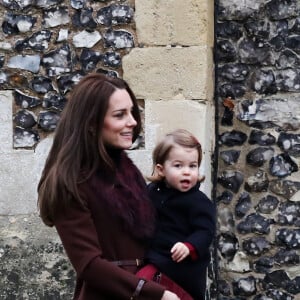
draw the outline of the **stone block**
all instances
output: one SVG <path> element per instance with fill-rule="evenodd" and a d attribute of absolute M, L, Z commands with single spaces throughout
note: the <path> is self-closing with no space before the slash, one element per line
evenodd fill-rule
<path fill-rule="evenodd" d="M 127 151 L 127 152 L 129 156 L 133 161 L 139 169 L 143 175 L 143 176 L 147 176 L 151 175 L 152 169 L 152 149 L 148 150 L 133 150 Z"/>
<path fill-rule="evenodd" d="M 168 0 L 160 1 L 138 0 L 136 2 L 136 12 L 135 17 L 138 40 L 139 43 L 149 45 L 182 45 L 186 46 L 197 45 L 206 45 L 213 46 L 214 28 L 213 30 L 214 18 L 213 9 L 214 5 L 212 0 Z"/>
<path fill-rule="evenodd" d="M 203 47 L 193 46 L 191 47 L 167 47 L 145 48 L 135 48 L 127 55 L 123 57 L 123 68 L 124 72 L 123 77 L 130 85 L 137 97 L 144 99 L 155 99 L 159 100 L 166 99 L 194 99 L 207 101 L 213 98 L 213 61 L 211 48 Z"/>
<path fill-rule="evenodd" d="M 36 195 L 37 181 L 35 170 L 34 154 L 32 150 L 22 150 L 20 151 L 15 151 L 11 153 L 7 153 L 4 155 L 0 155 L 1 164 L 0 173 L 0 214 L 2 215 L 23 214 L 36 211 L 37 205 L 37 199 Z"/>
<path fill-rule="evenodd" d="M 0 156 L 2 152 L 3 153 L 6 153 L 11 151 L 13 146 L 12 147 L 13 142 L 12 138 L 13 134 L 12 127 L 12 105 L 13 101 L 12 92 L 10 91 L 2 91 L 4 90 L 0 91 L 0 128 L 1 128 L 0 135 Z"/>
<path fill-rule="evenodd" d="M 42 169 L 52 142 L 51 136 L 41 141 L 37 146 L 35 150 L 19 150 L 13 149 L 12 142 L 12 135 L 13 137 L 12 126 L 13 122 L 12 117 L 12 107 L 13 99 L 11 91 L 0 91 L 0 109 L 1 113 L 0 120 L 0 159 L 1 163 L 0 174 L 0 214 L 2 215 L 25 214 L 35 212 L 37 211 L 37 186 Z"/>

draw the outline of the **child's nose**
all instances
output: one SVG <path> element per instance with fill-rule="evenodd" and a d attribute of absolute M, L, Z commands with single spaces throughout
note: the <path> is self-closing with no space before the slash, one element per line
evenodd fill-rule
<path fill-rule="evenodd" d="M 187 165 L 187 167 L 184 167 L 183 170 L 184 174 L 189 174 L 190 173 L 190 169 Z"/>

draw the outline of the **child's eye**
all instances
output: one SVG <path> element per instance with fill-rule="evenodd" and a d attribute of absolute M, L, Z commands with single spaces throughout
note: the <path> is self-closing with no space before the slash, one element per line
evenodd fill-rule
<path fill-rule="evenodd" d="M 174 164 L 175 169 L 176 168 L 180 168 L 181 166 L 181 164 Z"/>
<path fill-rule="evenodd" d="M 194 164 L 190 166 L 192 169 L 193 167 L 193 169 L 198 167 L 197 164 Z"/>

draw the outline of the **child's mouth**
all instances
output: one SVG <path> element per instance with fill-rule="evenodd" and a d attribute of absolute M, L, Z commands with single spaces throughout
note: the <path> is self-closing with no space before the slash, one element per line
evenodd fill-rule
<path fill-rule="evenodd" d="M 190 183 L 190 181 L 188 180 L 184 180 L 180 181 L 182 186 L 185 188 L 189 187 Z"/>

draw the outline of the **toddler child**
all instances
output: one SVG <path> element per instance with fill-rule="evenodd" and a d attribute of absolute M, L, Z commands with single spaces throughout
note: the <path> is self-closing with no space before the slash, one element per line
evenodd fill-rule
<path fill-rule="evenodd" d="M 149 270 L 155 269 L 169 277 L 191 295 L 194 300 L 205 300 L 207 268 L 210 261 L 210 246 L 214 237 L 215 227 L 215 207 L 212 201 L 200 190 L 200 183 L 204 178 L 199 176 L 199 169 L 202 158 L 202 151 L 200 143 L 188 130 L 178 129 L 168 134 L 158 143 L 153 152 L 153 175 L 148 178 L 151 182 L 148 186 L 150 197 L 156 209 L 156 230 L 146 257 L 146 266 L 138 272 L 139 276 L 150 274 Z"/>

